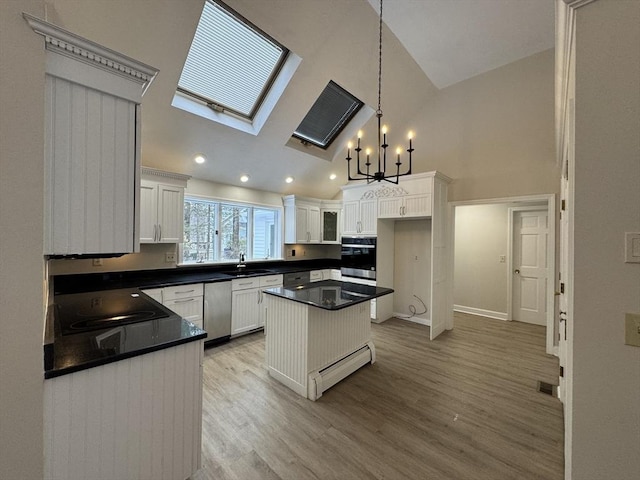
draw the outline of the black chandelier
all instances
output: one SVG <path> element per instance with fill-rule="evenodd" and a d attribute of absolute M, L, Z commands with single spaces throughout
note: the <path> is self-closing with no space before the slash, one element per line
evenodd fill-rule
<path fill-rule="evenodd" d="M 399 184 L 399 177 L 411 174 L 412 158 L 412 153 L 414 150 L 412 146 L 412 131 L 408 136 L 409 141 L 408 156 L 408 169 L 404 172 L 400 174 L 400 169 L 402 165 L 401 158 L 402 148 L 396 150 L 397 157 L 396 166 L 396 172 L 391 174 L 387 175 L 386 170 L 387 150 L 388 146 L 386 136 L 387 130 L 386 126 L 381 126 L 381 121 L 383 114 L 381 108 L 382 57 L 382 6 L 383 0 L 380 0 L 379 33 L 379 58 L 378 81 L 378 107 L 376 112 L 377 122 L 378 143 L 377 162 L 377 171 L 372 173 L 371 168 L 372 164 L 370 160 L 371 150 L 367 148 L 365 152 L 366 158 L 363 169 L 360 162 L 361 143 L 362 131 L 358 131 L 356 151 L 357 170 L 355 176 L 351 176 L 351 149 L 353 146 L 350 141 L 347 146 L 347 158 L 348 180 L 367 180 L 367 183 L 378 182 L 384 180 L 395 184 Z"/>

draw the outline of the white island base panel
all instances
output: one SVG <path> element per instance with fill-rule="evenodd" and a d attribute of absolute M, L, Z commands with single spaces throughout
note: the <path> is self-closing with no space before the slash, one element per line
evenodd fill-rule
<path fill-rule="evenodd" d="M 266 363 L 271 376 L 305 398 L 315 400 L 332 386 L 366 364 L 375 362 L 375 348 L 371 340 L 371 327 L 369 303 L 365 302 L 339 310 L 328 310 L 285 299 L 267 294 L 267 310 L 265 327 L 266 341 Z"/>
<path fill-rule="evenodd" d="M 73 373 L 45 380 L 44 436 L 45 480 L 113 480 L 118 479 L 185 480 L 200 468 L 201 459 L 202 387 L 203 340 L 188 343 Z"/>

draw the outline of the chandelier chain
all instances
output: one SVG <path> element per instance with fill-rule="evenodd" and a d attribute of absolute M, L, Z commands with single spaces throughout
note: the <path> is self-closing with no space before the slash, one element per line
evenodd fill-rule
<path fill-rule="evenodd" d="M 383 0 L 380 0 L 380 4 L 379 27 L 379 58 L 378 81 L 378 109 L 377 113 L 381 113 L 381 93 L 382 71 L 382 16 Z"/>

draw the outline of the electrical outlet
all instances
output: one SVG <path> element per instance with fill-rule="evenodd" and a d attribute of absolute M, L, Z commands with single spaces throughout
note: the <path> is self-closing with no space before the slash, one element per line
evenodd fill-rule
<path fill-rule="evenodd" d="M 94 258 L 93 261 L 93 266 L 103 266 L 103 259 L 101 258 Z"/>
<path fill-rule="evenodd" d="M 633 346 L 640 346 L 640 314 L 626 313 L 625 316 L 625 344 Z"/>
<path fill-rule="evenodd" d="M 499 262 L 502 263 L 506 263 L 506 255 L 500 255 L 499 258 Z"/>
<path fill-rule="evenodd" d="M 172 252 L 166 252 L 165 257 L 165 262 L 168 263 L 175 263 L 176 261 L 176 254 Z"/>

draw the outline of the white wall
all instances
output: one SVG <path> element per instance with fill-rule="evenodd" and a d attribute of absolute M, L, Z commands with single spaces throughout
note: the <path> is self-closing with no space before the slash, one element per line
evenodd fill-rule
<path fill-rule="evenodd" d="M 395 221 L 394 250 L 394 283 L 393 312 L 405 315 L 410 315 L 409 305 L 415 306 L 419 318 L 430 319 L 431 265 L 431 219 L 420 219 L 418 220 L 409 220 Z M 414 295 L 420 298 L 428 310 L 425 314 L 422 304 Z"/>
<path fill-rule="evenodd" d="M 457 206 L 455 210 L 454 283 L 454 305 L 470 309 L 478 309 L 480 314 L 506 319 L 508 278 L 507 263 L 500 263 L 499 256 L 508 256 L 508 204 L 495 204 L 491 205 L 479 205 Z"/>
<path fill-rule="evenodd" d="M 39 16 L 43 16 L 44 4 L 42 0 L 1 2 L 0 25 L 0 479 L 37 479 L 43 476 L 43 361 L 44 285 L 43 236 L 44 80 L 44 42 L 42 37 L 34 33 L 21 16 L 23 11 Z"/>
<path fill-rule="evenodd" d="M 449 186 L 449 201 L 472 200 L 490 198 L 503 198 L 525 195 L 558 192 L 560 172 L 556 163 L 554 147 L 554 50 L 551 49 L 472 78 L 441 90 L 427 102 L 415 121 L 415 172 L 438 170 L 455 180 Z"/>
<path fill-rule="evenodd" d="M 569 453 L 573 467 L 572 478 L 578 480 L 604 479 L 637 480 L 640 470 L 640 348 L 624 345 L 624 312 L 640 312 L 640 264 L 624 264 L 624 232 L 640 232 L 640 3 L 636 0 L 599 0 L 577 8 L 576 73 L 574 244 L 572 251 L 574 260 L 574 291 L 573 330 L 569 332 L 573 350 L 573 451 Z"/>

